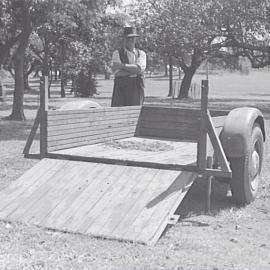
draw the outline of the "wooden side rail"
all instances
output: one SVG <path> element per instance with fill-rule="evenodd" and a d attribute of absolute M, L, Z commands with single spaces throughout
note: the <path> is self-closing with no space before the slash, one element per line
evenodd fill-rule
<path fill-rule="evenodd" d="M 141 137 L 154 137 L 163 138 L 168 140 L 172 139 L 182 141 L 192 141 L 196 142 L 198 139 L 199 131 L 198 126 L 200 114 L 200 110 L 186 109 L 175 107 L 169 107 L 147 106 L 143 106 L 142 109 L 139 121 L 139 127 L 137 131 L 136 136 Z"/>
<path fill-rule="evenodd" d="M 140 114 L 141 108 L 140 106 L 131 106 L 133 107 L 105 108 L 98 108 L 87 110 L 54 111 L 48 111 L 47 116 L 47 139 L 48 153 L 57 150 L 86 145 L 99 143 L 114 139 L 120 139 L 134 136 L 137 126 L 138 119 Z"/>

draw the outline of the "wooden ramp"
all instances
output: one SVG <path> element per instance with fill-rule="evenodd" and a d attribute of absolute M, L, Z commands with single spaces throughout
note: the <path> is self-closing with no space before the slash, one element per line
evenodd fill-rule
<path fill-rule="evenodd" d="M 138 242 L 149 244 L 155 244 L 167 226 L 175 221 L 175 212 L 196 177 L 196 173 L 115 165 L 75 161 L 50 159 L 46 158 L 42 160 L 8 187 L 0 192 L 0 218 L 9 221 L 19 221 L 32 223 L 44 227 L 65 231 L 81 233 L 101 237 Z"/>

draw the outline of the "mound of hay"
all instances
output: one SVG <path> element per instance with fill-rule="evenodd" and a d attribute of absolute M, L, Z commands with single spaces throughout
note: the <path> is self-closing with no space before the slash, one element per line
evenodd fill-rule
<path fill-rule="evenodd" d="M 115 141 L 114 140 L 106 142 L 106 146 L 119 149 L 124 149 L 137 150 L 154 152 L 169 151 L 174 149 L 175 148 L 171 145 L 167 143 L 158 141 L 151 142 L 144 140 L 146 141 Z"/>

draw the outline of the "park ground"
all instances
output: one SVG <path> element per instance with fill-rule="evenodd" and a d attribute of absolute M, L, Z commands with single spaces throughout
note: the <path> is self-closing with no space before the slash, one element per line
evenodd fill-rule
<path fill-rule="evenodd" d="M 30 224 L 0 222 L 0 269 L 98 269 L 141 269 L 254 269 L 258 270 L 270 269 L 270 183 L 269 179 L 270 155 L 270 141 L 267 135 L 265 146 L 265 156 L 261 183 L 257 198 L 253 203 L 245 207 L 239 207 L 233 203 L 227 185 L 214 182 L 211 210 L 207 215 L 204 211 L 205 197 L 205 184 L 201 181 L 195 183 L 178 209 L 181 219 L 175 226 L 169 227 L 156 245 L 152 247 L 138 244 L 101 239 L 97 239 L 90 236 L 66 233 L 48 230 L 34 226 Z M 31 80 L 32 91 L 25 94 L 25 113 L 27 118 L 25 122 L 8 121 L 4 119 L 11 111 L 13 82 L 7 83 L 7 95 L 5 103 L 0 103 L 0 189 L 7 187 L 28 169 L 32 167 L 38 160 L 23 159 L 22 151 L 35 117 L 39 102 L 38 91 L 39 81 Z M 254 71 L 247 75 L 242 75 L 238 73 L 209 74 L 210 86 L 210 107 L 229 109 L 241 106 L 254 106 L 260 108 L 264 114 L 266 122 L 266 134 L 270 134 L 270 71 Z M 168 88 L 168 79 L 161 76 L 146 79 L 146 103 L 162 103 L 168 106 L 199 107 L 199 93 L 195 93 L 193 99 L 180 100 L 167 98 Z M 113 80 L 106 81 L 99 77 L 98 82 L 99 94 L 90 99 L 104 106 L 110 106 Z M 51 108 L 58 108 L 63 104 L 74 99 L 73 95 L 68 93 L 66 98 L 60 98 L 59 82 L 54 82 L 52 86 L 52 97 L 49 104 Z M 198 85 L 201 79 L 205 79 L 205 75 L 198 74 L 193 81 Z M 38 141 L 33 145 L 37 150 Z"/>

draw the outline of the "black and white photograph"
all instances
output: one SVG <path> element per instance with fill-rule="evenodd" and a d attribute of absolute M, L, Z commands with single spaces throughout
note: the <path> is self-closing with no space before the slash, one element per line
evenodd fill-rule
<path fill-rule="evenodd" d="M 0 269 L 7 270 L 270 270 L 270 0 L 0 0 Z"/>

